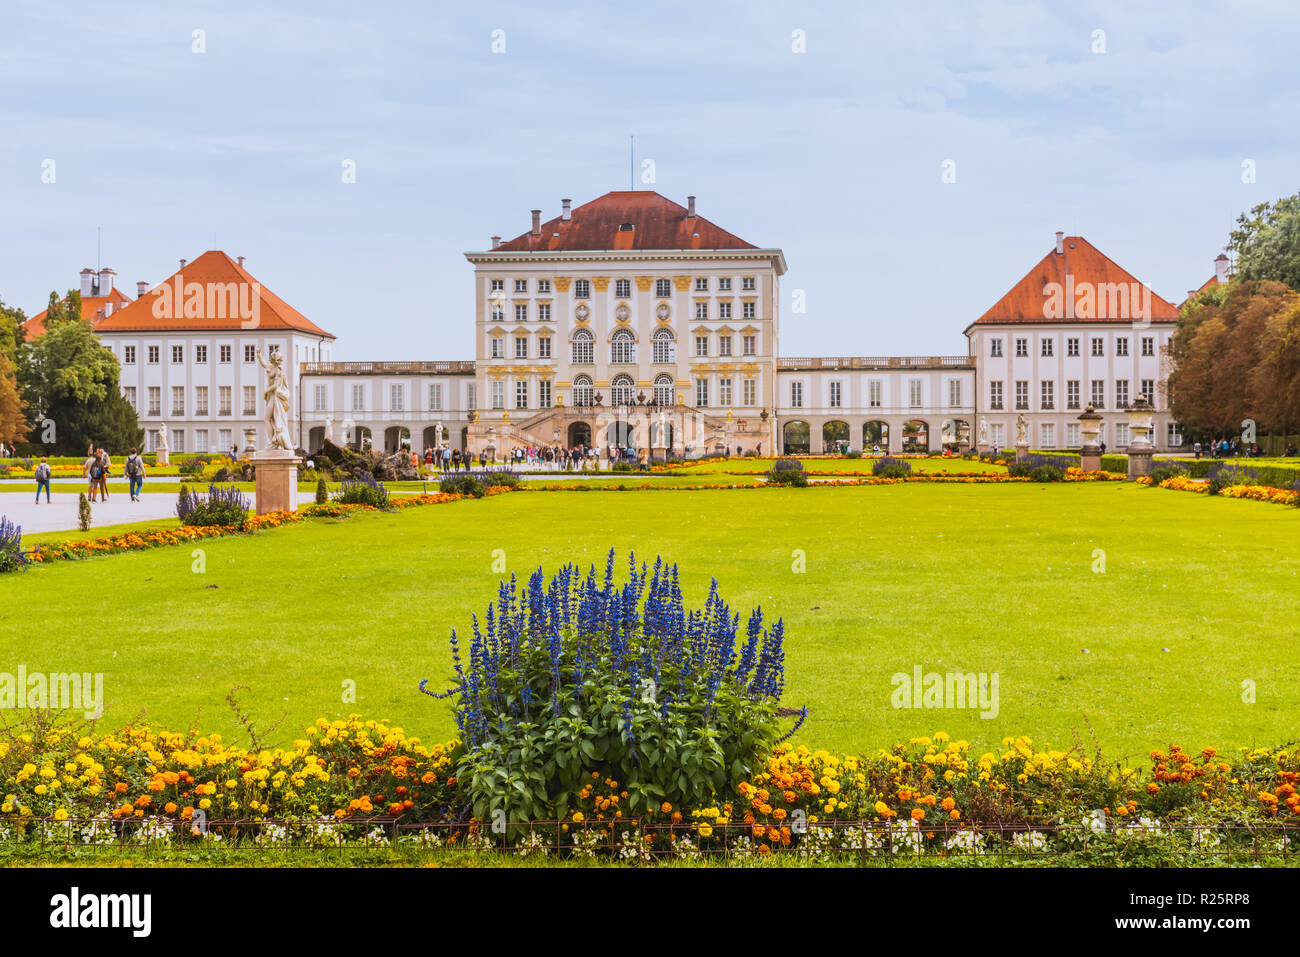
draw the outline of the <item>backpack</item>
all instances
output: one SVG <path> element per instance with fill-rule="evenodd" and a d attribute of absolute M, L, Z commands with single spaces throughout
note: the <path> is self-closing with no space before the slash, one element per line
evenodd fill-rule
<path fill-rule="evenodd" d="M 140 470 L 138 457 L 132 456 L 127 459 L 125 468 L 127 475 L 134 477 L 139 474 Z"/>
<path fill-rule="evenodd" d="M 40 463 L 37 467 L 35 473 L 35 478 L 40 482 L 46 482 L 50 480 L 51 471 L 47 463 Z"/>
<path fill-rule="evenodd" d="M 102 474 L 102 467 L 97 460 L 92 466 L 90 472 L 90 477 L 96 479 L 100 478 Z"/>

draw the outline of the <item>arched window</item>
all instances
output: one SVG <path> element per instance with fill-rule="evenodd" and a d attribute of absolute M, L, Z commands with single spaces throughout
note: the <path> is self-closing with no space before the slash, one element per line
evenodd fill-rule
<path fill-rule="evenodd" d="M 632 404 L 633 400 L 634 381 L 631 376 L 625 374 L 614 377 L 611 383 L 611 403 L 616 406 Z"/>
<path fill-rule="evenodd" d="M 578 375 L 573 381 L 573 405 L 578 406 L 590 406 L 593 402 L 593 396 L 592 379 L 585 375 Z M 588 342 L 588 348 L 592 347 Z M 575 347 L 577 345 L 575 336 Z"/>
<path fill-rule="evenodd" d="M 667 374 L 661 374 L 654 379 L 653 394 L 655 403 L 660 406 L 670 406 L 674 404 L 674 398 L 673 394 L 674 380 L 672 376 Z"/>
<path fill-rule="evenodd" d="M 621 329 L 614 332 L 610 341 L 610 362 L 614 364 L 629 364 L 635 362 L 635 337 L 630 330 Z"/>
<path fill-rule="evenodd" d="M 573 364 L 594 364 L 594 337 L 590 331 L 585 329 L 578 329 L 573 334 L 571 343 Z"/>
<path fill-rule="evenodd" d="M 665 364 L 675 362 L 675 341 L 672 332 L 665 328 L 661 328 L 652 333 L 652 362 L 659 364 Z"/>

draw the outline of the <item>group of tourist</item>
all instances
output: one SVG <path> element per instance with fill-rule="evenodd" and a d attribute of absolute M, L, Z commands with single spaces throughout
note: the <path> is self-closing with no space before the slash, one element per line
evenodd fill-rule
<path fill-rule="evenodd" d="M 1240 439 L 1220 437 L 1211 442 L 1203 444 L 1198 441 L 1193 444 L 1193 451 L 1195 458 L 1199 459 L 1205 456 L 1216 458 L 1241 457 L 1258 457 L 1264 454 L 1258 443 L 1243 443 Z M 1296 452 L 1296 446 L 1289 443 L 1282 455 L 1287 456 L 1294 456 Z"/>
<path fill-rule="evenodd" d="M 92 443 L 83 462 L 82 475 L 87 482 L 87 499 L 91 502 L 105 502 L 109 501 L 108 480 L 112 474 L 113 463 L 109 454 L 103 447 L 95 447 Z M 128 480 L 130 501 L 139 502 L 145 476 L 145 465 L 137 449 L 132 448 L 123 465 L 123 469 Z M 39 505 L 42 492 L 44 492 L 46 504 L 51 504 L 51 485 L 53 473 L 46 456 L 42 456 L 34 471 L 36 485 L 35 504 Z"/>

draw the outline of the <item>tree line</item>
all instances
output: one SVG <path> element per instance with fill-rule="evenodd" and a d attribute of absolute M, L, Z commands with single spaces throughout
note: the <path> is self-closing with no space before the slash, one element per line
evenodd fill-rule
<path fill-rule="evenodd" d="M 1171 410 L 1189 440 L 1241 436 L 1244 422 L 1252 421 L 1261 447 L 1267 434 L 1291 435 L 1300 429 L 1300 197 L 1299 193 L 1271 203 L 1263 203 L 1240 215 L 1225 250 L 1236 267 L 1228 283 L 1211 286 L 1183 303 L 1170 346 L 1171 370 L 1168 387 Z"/>
<path fill-rule="evenodd" d="M 80 292 L 71 289 L 61 300 L 54 291 L 50 295 L 44 334 L 28 342 L 22 325 L 27 318 L 21 309 L 0 302 L 0 440 L 26 454 L 81 455 L 92 444 L 117 452 L 142 445 L 143 435 L 134 408 L 123 397 L 120 386 L 120 367 L 114 353 L 100 343 L 91 323 L 83 318 Z"/>

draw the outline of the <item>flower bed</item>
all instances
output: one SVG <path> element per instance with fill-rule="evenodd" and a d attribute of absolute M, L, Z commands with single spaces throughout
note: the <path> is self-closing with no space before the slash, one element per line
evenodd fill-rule
<path fill-rule="evenodd" d="M 1291 506 L 1300 506 L 1300 492 L 1275 488 L 1270 485 L 1228 485 L 1219 490 L 1218 496 L 1224 498 L 1247 499 Z M 1176 476 L 1157 483 L 1159 488 L 1189 492 L 1196 494 L 1208 494 L 1211 490 L 1209 481 L 1193 479 L 1185 476 Z M 1141 477 L 1137 481 L 1140 485 L 1151 486 L 1155 484 L 1150 477 Z"/>

